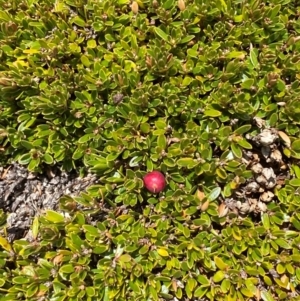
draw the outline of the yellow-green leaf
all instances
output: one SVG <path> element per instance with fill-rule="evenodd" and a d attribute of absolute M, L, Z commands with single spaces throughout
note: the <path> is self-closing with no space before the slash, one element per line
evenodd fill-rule
<path fill-rule="evenodd" d="M 157 249 L 158 254 L 161 256 L 165 257 L 169 256 L 169 254 L 167 250 L 162 248 L 158 248 L 160 249 Z"/>
<path fill-rule="evenodd" d="M 84 20 L 78 16 L 76 16 L 69 22 L 71 23 L 75 23 L 77 26 L 84 27 L 86 24 Z"/>
<path fill-rule="evenodd" d="M 262 291 L 261 293 L 261 297 L 263 301 L 274 301 L 274 299 L 271 294 L 267 291 Z"/>
<path fill-rule="evenodd" d="M 49 221 L 53 222 L 54 223 L 60 223 L 64 222 L 64 216 L 54 211 L 50 210 L 49 209 L 46 213 L 45 218 Z"/>
<path fill-rule="evenodd" d="M 24 52 L 22 53 L 29 54 L 36 54 L 41 52 L 37 49 L 26 49 L 22 51 Z"/>
<path fill-rule="evenodd" d="M 224 294 L 228 292 L 231 286 L 231 283 L 229 279 L 223 279 L 221 286 L 221 289 Z"/>
<path fill-rule="evenodd" d="M 87 47 L 90 48 L 96 48 L 97 46 L 97 44 L 95 40 L 91 39 L 92 40 L 88 40 L 87 43 Z"/>
<path fill-rule="evenodd" d="M 238 241 L 242 239 L 240 230 L 236 227 L 234 227 L 232 233 L 233 237 L 237 240 L 238 240 Z"/>
<path fill-rule="evenodd" d="M 209 110 L 205 110 L 203 114 L 206 116 L 213 117 L 217 117 L 222 115 L 222 113 L 220 111 L 212 109 L 207 109 Z"/>
<path fill-rule="evenodd" d="M 82 64 L 86 66 L 87 67 L 89 67 L 91 63 L 90 62 L 87 56 L 86 55 L 82 55 L 81 58 L 81 60 Z"/>
<path fill-rule="evenodd" d="M 229 266 L 219 257 L 215 256 L 214 259 L 214 261 L 217 267 L 221 270 L 226 270 Z"/>
<path fill-rule="evenodd" d="M 132 257 L 128 254 L 125 254 L 121 255 L 118 259 L 119 262 L 126 263 L 131 261 Z"/>
<path fill-rule="evenodd" d="M 213 279 L 213 280 L 216 284 L 217 283 L 223 280 L 225 276 L 225 273 L 222 271 L 218 271 L 214 274 Z"/>
<path fill-rule="evenodd" d="M 250 298 L 254 296 L 254 295 L 251 291 L 246 288 L 241 288 L 240 291 L 244 296 L 249 297 L 250 297 Z"/>
<path fill-rule="evenodd" d="M 32 234 L 34 239 L 37 239 L 38 234 L 39 230 L 39 222 L 38 217 L 35 217 L 33 222 L 32 229 Z"/>
<path fill-rule="evenodd" d="M 207 287 L 200 287 L 202 286 L 198 287 L 194 293 L 194 297 L 201 298 L 207 293 L 208 289 Z"/>
<path fill-rule="evenodd" d="M 12 247 L 8 241 L 8 240 L 3 237 L 0 236 L 0 244 L 2 248 L 9 252 L 13 251 Z"/>

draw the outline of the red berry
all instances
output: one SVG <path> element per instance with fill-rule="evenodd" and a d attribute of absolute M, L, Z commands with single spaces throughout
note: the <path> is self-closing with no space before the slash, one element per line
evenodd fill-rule
<path fill-rule="evenodd" d="M 161 172 L 157 171 L 153 171 L 145 175 L 143 179 L 144 185 L 148 191 L 155 194 L 160 192 L 163 191 L 166 185 L 165 177 L 164 176 Z"/>

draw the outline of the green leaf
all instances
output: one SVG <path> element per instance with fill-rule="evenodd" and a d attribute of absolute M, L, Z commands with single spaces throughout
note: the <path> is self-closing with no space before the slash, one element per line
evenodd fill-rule
<path fill-rule="evenodd" d="M 291 146 L 294 151 L 300 151 L 300 139 L 297 139 L 293 141 L 292 146 Z"/>
<path fill-rule="evenodd" d="M 46 215 L 45 213 L 45 218 L 49 221 L 55 223 L 61 223 L 65 221 L 64 216 L 59 213 L 56 212 L 51 210 L 47 210 Z"/>
<path fill-rule="evenodd" d="M 178 43 L 181 44 L 188 43 L 189 42 L 195 38 L 195 36 L 193 35 L 189 35 L 185 37 Z"/>
<path fill-rule="evenodd" d="M 252 127 L 252 125 L 248 124 L 246 125 L 244 125 L 240 127 L 234 131 L 234 134 L 241 135 L 248 132 Z"/>
<path fill-rule="evenodd" d="M 193 80 L 193 78 L 188 76 L 185 76 L 185 77 L 182 82 L 182 86 L 185 87 L 189 86 Z"/>
<path fill-rule="evenodd" d="M 98 160 L 95 162 L 99 162 L 94 165 L 92 160 L 87 163 L 91 166 L 91 170 L 95 172 L 103 171 L 109 169 L 109 167 L 105 159 L 105 162 L 101 162 L 101 164 Z"/>
<path fill-rule="evenodd" d="M 143 255 L 149 252 L 149 246 L 145 245 L 144 246 L 143 245 L 139 251 L 139 254 L 142 255 Z"/>
<path fill-rule="evenodd" d="M 207 196 L 207 198 L 209 201 L 213 201 L 218 198 L 221 192 L 221 188 L 219 187 L 214 188 Z"/>
<path fill-rule="evenodd" d="M 281 8 L 281 5 L 279 4 L 277 5 L 276 5 L 271 9 L 270 10 L 268 13 L 268 16 L 270 19 L 275 21 L 274 19 L 277 15 Z"/>
<path fill-rule="evenodd" d="M 213 279 L 213 281 L 216 283 L 220 282 L 224 279 L 225 275 L 226 274 L 222 271 L 218 271 L 214 274 Z"/>
<path fill-rule="evenodd" d="M 1 286 L 2 288 L 5 283 L 6 282 L 5 279 L 0 278 L 0 288 Z"/>
<path fill-rule="evenodd" d="M 104 246 L 98 245 L 100 246 L 96 246 L 93 250 L 93 253 L 96 254 L 102 254 L 107 251 L 109 247 L 106 245 L 107 246 L 102 245 Z"/>
<path fill-rule="evenodd" d="M 272 296 L 268 291 L 262 291 L 261 293 L 261 297 L 263 301 L 275 301 Z"/>
<path fill-rule="evenodd" d="M 248 290 L 254 294 L 256 293 L 257 289 L 256 290 L 256 285 L 254 284 L 256 284 L 255 280 L 251 279 L 253 278 L 249 278 L 245 280 L 245 283 Z"/>
<path fill-rule="evenodd" d="M 70 22 L 70 23 L 74 23 L 79 26 L 81 27 L 85 27 L 86 24 L 84 20 L 78 16 L 75 16 Z"/>
<path fill-rule="evenodd" d="M 162 7 L 166 10 L 167 10 L 171 9 L 174 5 L 175 1 L 173 0 L 164 0 L 166 1 L 162 2 Z"/>
<path fill-rule="evenodd" d="M 227 4 L 225 0 L 217 0 L 216 3 L 217 7 L 223 12 L 225 12 L 223 13 L 227 12 Z"/>
<path fill-rule="evenodd" d="M 246 53 L 242 51 L 233 51 L 229 52 L 227 55 L 226 53 L 226 58 L 229 59 L 233 59 L 237 58 L 244 57 Z"/>
<path fill-rule="evenodd" d="M 0 237 L 0 246 L 5 250 L 9 252 L 12 252 L 13 250 L 11 245 L 6 238 L 5 238 L 1 236 Z"/>
<path fill-rule="evenodd" d="M 254 293 L 249 290 L 246 288 L 241 288 L 240 291 L 243 295 L 250 298 L 254 296 Z"/>
<path fill-rule="evenodd" d="M 189 288 L 190 292 L 193 292 L 195 288 L 197 285 L 197 283 L 195 279 L 193 278 L 189 278 L 187 281 L 187 287 Z"/>
<path fill-rule="evenodd" d="M 225 280 L 224 278 L 221 285 L 221 289 L 224 294 L 225 294 L 229 291 L 231 284 L 230 280 L 225 278 Z"/>
<path fill-rule="evenodd" d="M 131 35 L 131 48 L 137 51 L 138 51 L 139 47 L 138 45 L 137 38 L 135 35 Z"/>
<path fill-rule="evenodd" d="M 82 55 L 81 57 L 81 61 L 84 66 L 88 67 L 92 64 L 91 63 L 86 55 Z"/>
<path fill-rule="evenodd" d="M 79 147 L 78 147 L 73 154 L 72 157 L 73 160 L 77 160 L 81 158 L 82 158 L 82 157 L 84 154 L 84 150 Z"/>
<path fill-rule="evenodd" d="M 149 133 L 151 128 L 150 129 L 150 125 L 147 123 L 142 123 L 140 126 L 141 133 L 142 132 L 145 134 Z"/>
<path fill-rule="evenodd" d="M 210 286 L 210 282 L 206 276 L 204 275 L 198 275 L 197 277 L 197 281 L 203 285 L 201 286 Z"/>
<path fill-rule="evenodd" d="M 90 48 L 96 48 L 97 46 L 97 45 L 96 41 L 92 39 L 93 40 L 88 40 L 87 43 L 87 47 Z"/>
<path fill-rule="evenodd" d="M 29 277 L 21 276 L 17 276 L 13 278 L 13 283 L 18 284 L 26 284 L 31 282 L 31 279 Z"/>
<path fill-rule="evenodd" d="M 91 235 L 96 236 L 96 238 L 99 234 L 99 230 L 95 227 L 91 225 L 83 225 L 82 227 L 84 230 L 85 231 Z"/>
<path fill-rule="evenodd" d="M 31 171 L 35 171 L 35 169 L 39 166 L 40 162 L 40 158 L 36 158 L 38 159 L 32 159 L 28 165 L 28 170 Z"/>
<path fill-rule="evenodd" d="M 180 158 L 177 162 L 178 166 L 181 167 L 187 167 L 191 165 L 194 165 L 195 163 L 194 159 L 190 158 Z"/>
<path fill-rule="evenodd" d="M 300 222 L 294 215 L 290 220 L 293 225 L 296 229 L 300 231 Z"/>
<path fill-rule="evenodd" d="M 242 151 L 240 147 L 238 147 L 240 146 L 234 143 L 231 144 L 231 149 L 235 157 L 239 158 L 240 160 L 242 157 Z"/>
<path fill-rule="evenodd" d="M 292 248 L 284 239 L 278 238 L 280 239 L 276 239 L 275 241 L 277 245 L 284 249 L 290 249 Z"/>
<path fill-rule="evenodd" d="M 155 121 L 155 127 L 158 129 L 165 130 L 167 126 L 166 122 L 164 121 L 166 120 L 160 119 L 159 119 Z"/>
<path fill-rule="evenodd" d="M 126 263 L 130 262 L 132 259 L 132 257 L 128 254 L 124 254 L 122 255 L 118 258 L 118 260 L 119 262 Z"/>
<path fill-rule="evenodd" d="M 221 270 L 226 270 L 229 266 L 219 257 L 215 256 L 214 259 L 214 261 L 217 267 Z"/>
<path fill-rule="evenodd" d="M 267 276 L 262 277 L 264 278 L 265 285 L 266 284 L 269 286 L 273 285 L 271 278 Z"/>
<path fill-rule="evenodd" d="M 206 116 L 213 117 L 217 117 L 222 115 L 222 112 L 221 112 L 217 110 L 211 109 L 207 109 L 209 110 L 205 110 L 203 114 Z"/>
<path fill-rule="evenodd" d="M 90 286 L 85 288 L 86 292 L 86 293 L 88 297 L 92 297 L 96 295 L 96 292 L 94 287 Z"/>
<path fill-rule="evenodd" d="M 201 286 L 197 288 L 194 293 L 194 297 L 199 298 L 201 298 L 206 295 L 206 294 L 208 290 L 208 288 L 207 287 L 203 287 Z"/>
<path fill-rule="evenodd" d="M 300 187 L 300 179 L 296 178 L 292 179 L 289 181 L 289 183 L 290 185 L 296 187 Z"/>
<path fill-rule="evenodd" d="M 254 83 L 254 79 L 253 78 L 249 78 L 245 80 L 244 80 L 241 85 L 242 88 L 244 89 L 248 89 L 248 90 L 252 88 L 250 87 L 252 87 Z"/>
<path fill-rule="evenodd" d="M 258 62 L 257 55 L 258 57 L 257 53 L 258 53 L 257 49 L 251 47 L 250 54 L 250 60 L 253 67 L 255 68 L 257 67 L 259 63 Z"/>
<path fill-rule="evenodd" d="M 43 159 L 45 163 L 50 165 L 51 164 L 52 164 L 54 160 L 53 159 L 51 155 L 47 153 L 45 155 L 44 153 Z"/>
<path fill-rule="evenodd" d="M 157 27 L 154 27 L 154 30 L 157 35 L 164 40 L 164 41 L 169 42 L 169 38 L 168 33 L 167 35 L 164 31 Z"/>
<path fill-rule="evenodd" d="M 159 135 L 157 139 L 157 144 L 160 148 L 165 149 L 167 145 L 167 140 L 165 136 L 166 135 Z"/>
<path fill-rule="evenodd" d="M 238 143 L 237 141 L 238 145 L 239 145 L 244 148 L 247 149 L 252 149 L 252 145 L 244 139 L 240 139 L 239 141 L 238 139 Z"/>
<path fill-rule="evenodd" d="M 23 140 L 21 141 L 20 142 L 23 147 L 24 147 L 28 150 L 30 150 L 34 149 L 33 144 L 27 141 Z"/>
<path fill-rule="evenodd" d="M 221 179 L 225 179 L 227 178 L 227 174 L 225 170 L 222 168 L 217 168 L 216 171 L 217 177 L 218 175 Z"/>
<path fill-rule="evenodd" d="M 38 217 L 35 217 L 33 221 L 32 228 L 32 235 L 35 240 L 37 239 L 39 232 L 39 221 Z"/>
<path fill-rule="evenodd" d="M 13 20 L 13 17 L 7 12 L 5 11 L 7 10 L 1 10 L 0 13 L 0 20 L 2 21 L 9 22 Z"/>
<path fill-rule="evenodd" d="M 286 90 L 286 86 L 284 81 L 280 79 L 278 79 L 276 85 L 277 89 L 281 92 L 285 90 Z"/>
<path fill-rule="evenodd" d="M 31 155 L 28 153 L 26 153 L 19 157 L 18 162 L 23 165 L 25 165 L 29 164 L 29 163 L 31 159 Z"/>
<path fill-rule="evenodd" d="M 266 213 L 264 213 L 264 215 L 263 213 L 261 217 L 262 221 L 262 222 L 266 230 L 269 230 L 270 228 L 270 224 L 269 215 Z"/>
<path fill-rule="evenodd" d="M 64 273 L 69 274 L 74 272 L 74 270 L 75 270 L 73 265 L 71 264 L 65 264 L 67 265 L 63 265 L 59 270 L 60 273 Z"/>
<path fill-rule="evenodd" d="M 93 138 L 94 136 L 95 135 L 91 133 L 87 133 L 89 134 L 86 134 L 80 137 L 80 140 L 79 138 L 78 143 L 83 144 L 87 142 Z"/>
<path fill-rule="evenodd" d="M 279 263 L 276 268 L 276 270 L 278 273 L 279 274 L 283 274 L 286 270 L 285 265 Z"/>

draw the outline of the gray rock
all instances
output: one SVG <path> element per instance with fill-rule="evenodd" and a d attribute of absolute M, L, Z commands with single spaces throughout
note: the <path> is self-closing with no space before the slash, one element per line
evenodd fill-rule
<path fill-rule="evenodd" d="M 49 170 L 49 167 L 44 174 L 34 174 L 27 171 L 26 167 L 13 162 L 13 164 L 7 167 L 1 167 L 0 172 L 0 208 L 4 210 L 8 215 L 7 223 L 8 227 L 7 231 L 11 240 L 23 237 L 31 226 L 33 218 L 43 210 L 47 209 L 56 210 L 58 209 L 59 200 L 63 195 L 67 194 L 71 196 L 77 196 L 89 186 L 97 182 L 97 176 L 89 174 L 85 177 L 81 178 L 74 172 L 69 173 L 61 172 L 56 166 Z"/>

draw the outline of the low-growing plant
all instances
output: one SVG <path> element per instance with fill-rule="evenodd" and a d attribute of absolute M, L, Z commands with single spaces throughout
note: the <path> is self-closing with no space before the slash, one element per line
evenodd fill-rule
<path fill-rule="evenodd" d="M 298 1 L 284 0 L 260 1 L 186 0 L 148 1 L 112 0 L 0 1 L 0 141 L 1 163 L 8 164 L 16 161 L 34 172 L 43 172 L 46 166 L 57 166 L 66 171 L 93 172 L 100 180 L 78 196 L 62 196 L 59 211 L 44 211 L 32 221 L 32 228 L 24 238 L 10 241 L 6 232 L 6 213 L 0 213 L 0 299 L 4 301 L 30 300 L 69 301 L 82 300 L 212 300 L 236 301 L 241 300 L 299 300 L 300 265 L 299 164 L 300 152 L 299 73 L 300 27 Z M 155 170 L 162 173 L 167 184 L 155 189 L 148 186 L 144 177 Z"/>

